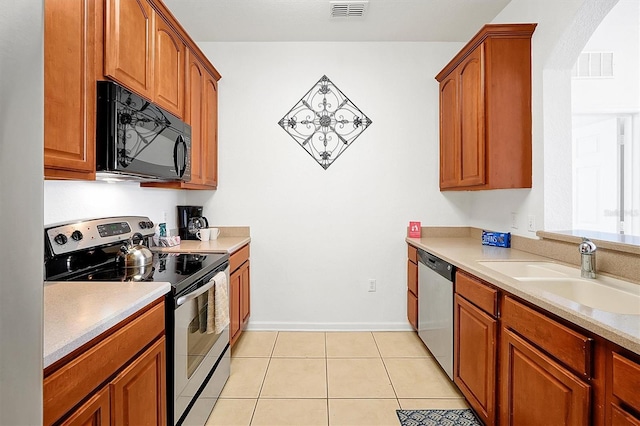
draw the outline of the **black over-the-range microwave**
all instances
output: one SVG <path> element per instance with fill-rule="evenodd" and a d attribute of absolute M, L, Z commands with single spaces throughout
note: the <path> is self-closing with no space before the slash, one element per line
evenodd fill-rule
<path fill-rule="evenodd" d="M 127 180 L 150 181 L 189 181 L 191 177 L 191 130 L 190 126 L 169 112 L 115 83 L 106 81 L 97 81 L 96 153 L 96 179 L 113 178 Z"/>

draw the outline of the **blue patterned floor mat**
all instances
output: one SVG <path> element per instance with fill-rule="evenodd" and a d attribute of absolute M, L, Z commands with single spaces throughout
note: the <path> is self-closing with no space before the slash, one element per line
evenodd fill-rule
<path fill-rule="evenodd" d="M 482 426 L 470 409 L 431 409 L 429 410 L 396 410 L 401 426 Z"/>

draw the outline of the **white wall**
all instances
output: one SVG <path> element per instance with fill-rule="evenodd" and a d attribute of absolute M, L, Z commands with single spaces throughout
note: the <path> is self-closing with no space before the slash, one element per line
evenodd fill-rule
<path fill-rule="evenodd" d="M 566 9 L 565 17 L 560 21 L 563 25 L 554 25 L 559 30 L 555 42 L 548 44 L 553 49 L 544 59 L 542 71 L 542 94 L 543 98 L 541 114 L 537 118 L 544 124 L 543 139 L 538 145 L 544 149 L 544 161 L 537 168 L 544 176 L 545 185 L 543 195 L 545 230 L 562 230 L 571 229 L 573 224 L 572 199 L 572 167 L 568 159 L 572 158 L 571 101 L 571 68 L 593 32 L 618 0 L 583 0 L 571 2 L 572 7 Z M 551 16 L 550 22 L 554 22 L 555 17 Z"/>
<path fill-rule="evenodd" d="M 201 43 L 203 50 L 224 76 L 220 84 L 220 189 L 209 199 L 199 194 L 188 194 L 190 202 L 205 204 L 205 213 L 220 225 L 252 225 L 252 328 L 405 328 L 405 276 L 403 237 L 408 220 L 421 220 L 424 225 L 469 225 L 534 237 L 534 232 L 528 231 L 529 215 L 535 219 L 534 230 L 543 229 L 546 219 L 557 214 L 556 224 L 571 220 L 571 213 L 555 209 L 553 197 L 565 197 L 562 191 L 553 191 L 557 182 L 571 177 L 571 167 L 545 167 L 547 142 L 567 139 L 563 118 L 570 118 L 570 108 L 549 119 L 561 105 L 570 105 L 569 90 L 555 87 L 559 79 L 552 73 L 565 71 L 553 61 L 562 56 L 566 28 L 581 23 L 575 19 L 586 2 L 597 8 L 597 0 L 512 0 L 493 22 L 538 22 L 532 45 L 533 189 L 442 193 L 438 191 L 438 157 L 437 85 L 433 77 L 452 57 L 462 44 L 420 43 Z M 373 121 L 373 125 L 326 172 L 313 162 L 276 123 L 322 74 L 327 74 Z M 378 279 L 378 293 L 366 293 L 367 279 Z M 511 228 L 511 211 L 517 214 L 517 229 Z M 545 181 L 552 190 L 545 194 Z M 571 44 L 575 48 L 575 34 Z"/>
<path fill-rule="evenodd" d="M 43 105 L 43 0 L 24 0 L 20 2 L 0 2 L 0 233 L 4 242 L 0 257 L 0 425 L 36 425 L 42 423 L 42 311 L 43 305 L 42 272 L 43 251 L 42 236 Z"/>
<path fill-rule="evenodd" d="M 404 239 L 409 220 L 419 220 L 425 225 L 466 225 L 468 205 L 465 194 L 441 194 L 438 189 L 438 85 L 434 77 L 462 46 L 457 43 L 203 43 L 201 47 L 223 76 L 220 85 L 219 149 L 220 155 L 220 189 L 208 200 L 206 195 L 189 193 L 189 200 L 205 204 L 205 214 L 217 225 L 251 225 L 252 328 L 301 329 L 406 329 L 406 246 Z M 322 169 L 277 123 L 324 73 L 374 122 L 326 171 Z M 367 287 L 369 278 L 377 279 L 377 293 L 368 293 Z"/>
<path fill-rule="evenodd" d="M 141 188 L 138 183 L 126 182 L 109 183 L 100 181 L 87 182 L 73 181 L 44 181 L 44 221 L 45 225 L 80 219 L 127 215 L 138 215 L 147 216 L 156 223 L 166 221 L 169 230 L 177 227 L 177 206 L 185 203 L 187 191 L 151 188 Z M 211 194 L 210 190 L 205 193 Z"/>
<path fill-rule="evenodd" d="M 638 23 L 640 19 L 640 3 L 636 0 L 620 0 L 601 22 L 585 46 L 583 50 L 595 52 L 601 51 L 614 53 L 614 78 L 590 79 L 572 79 L 571 83 L 572 87 L 573 113 L 601 113 L 638 112 L 640 97 L 640 65 L 639 61 L 640 43 L 640 36 Z"/>

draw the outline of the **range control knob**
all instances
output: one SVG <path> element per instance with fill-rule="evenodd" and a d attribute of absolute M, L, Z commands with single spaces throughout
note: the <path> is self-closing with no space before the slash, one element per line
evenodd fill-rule
<path fill-rule="evenodd" d="M 65 234 L 59 233 L 61 234 L 57 234 L 54 238 L 54 240 L 57 244 L 62 245 L 66 244 L 66 243 L 68 240 Z"/>
<path fill-rule="evenodd" d="M 143 221 L 140 221 L 139 224 L 138 224 L 141 229 L 146 229 L 147 227 L 147 222 Z"/>
<path fill-rule="evenodd" d="M 146 221 L 147 228 L 152 229 L 154 227 L 154 223 L 152 221 L 148 221 L 147 223 Z"/>
<path fill-rule="evenodd" d="M 71 235 L 71 238 L 75 241 L 79 241 L 83 239 L 83 234 L 79 230 L 75 230 Z"/>

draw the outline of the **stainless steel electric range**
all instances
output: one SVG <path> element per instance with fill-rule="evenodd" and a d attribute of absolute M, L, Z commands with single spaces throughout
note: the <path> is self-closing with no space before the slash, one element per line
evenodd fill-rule
<path fill-rule="evenodd" d="M 229 254 L 188 254 L 154 253 L 147 265 L 132 267 L 123 263 L 122 246 L 138 237 L 137 247 L 141 250 L 147 250 L 143 246 L 154 233 L 154 225 L 146 216 L 121 216 L 77 221 L 47 226 L 45 230 L 45 281 L 83 281 L 90 285 L 92 281 L 154 281 L 171 283 L 172 290 L 166 297 L 167 387 L 168 423 L 178 425 L 204 425 L 230 373 L 229 326 L 217 335 L 202 327 L 203 318 L 212 307 L 207 305 L 207 297 L 202 297 L 213 285 L 213 277 L 220 272 L 224 272 L 229 280 Z"/>

